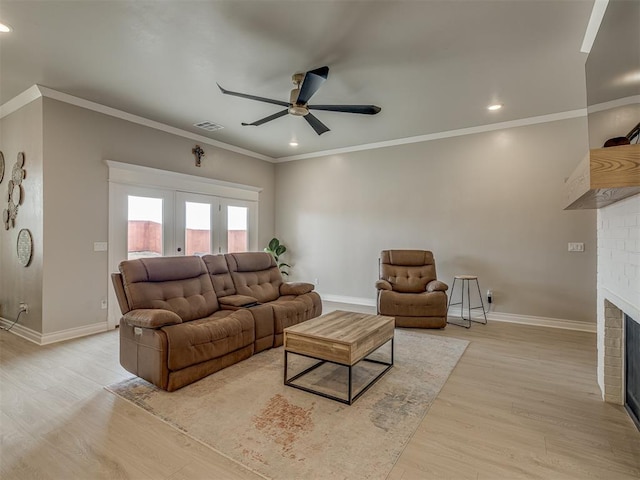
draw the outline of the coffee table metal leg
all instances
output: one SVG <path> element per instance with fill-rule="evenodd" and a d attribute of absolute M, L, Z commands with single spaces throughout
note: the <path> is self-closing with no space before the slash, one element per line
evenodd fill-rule
<path fill-rule="evenodd" d="M 285 365 L 284 384 L 291 387 L 311 393 L 346 404 L 351 405 L 363 394 L 379 380 L 394 364 L 394 337 L 379 347 L 380 348 L 390 341 L 391 343 L 391 357 L 390 362 L 364 358 L 361 361 L 380 364 L 387 367 L 381 372 L 353 397 L 353 377 L 352 366 L 321 359 L 308 355 L 285 350 Z M 324 364 L 325 363 L 330 363 L 347 367 L 348 371 L 348 395 L 346 399 L 325 393 L 303 386 L 294 384 L 293 382 L 304 375 Z M 316 360 L 320 360 L 317 363 L 288 379 L 288 353 L 294 353 L 298 355 Z"/>
<path fill-rule="evenodd" d="M 361 360 L 364 361 L 386 365 L 386 368 L 375 378 L 368 383 L 354 398 L 350 400 L 350 405 L 358 399 L 362 395 L 380 379 L 394 364 L 394 338 L 391 338 L 391 358 L 390 362 L 386 362 L 364 358 Z"/>
<path fill-rule="evenodd" d="M 284 383 L 286 386 L 287 382 L 288 362 L 288 351 L 285 350 L 284 361 Z"/>

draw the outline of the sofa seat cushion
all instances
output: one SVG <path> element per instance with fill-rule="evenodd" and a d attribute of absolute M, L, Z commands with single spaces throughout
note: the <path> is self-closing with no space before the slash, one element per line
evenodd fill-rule
<path fill-rule="evenodd" d="M 284 328 L 297 324 L 315 317 L 315 307 L 313 297 L 308 294 L 298 296 L 290 295 L 282 296 L 276 300 L 268 304 L 272 306 L 274 314 L 274 333 L 278 334 L 283 332 Z"/>
<path fill-rule="evenodd" d="M 414 294 L 400 293 L 394 291 L 382 290 L 379 293 L 379 312 L 381 315 L 414 317 L 415 316 L 423 317 L 430 316 L 441 316 L 446 315 L 447 303 L 447 297 L 445 293 L 440 291 L 429 293 Z"/>
<path fill-rule="evenodd" d="M 255 337 L 255 330 L 253 317 L 248 310 L 221 310 L 205 318 L 161 328 L 166 333 L 168 348 L 168 369 L 174 371 L 216 358 L 223 356 L 234 351 L 253 344 Z"/>

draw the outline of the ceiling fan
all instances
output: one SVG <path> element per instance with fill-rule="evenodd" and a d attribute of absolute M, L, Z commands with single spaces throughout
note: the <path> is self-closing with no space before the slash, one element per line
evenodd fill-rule
<path fill-rule="evenodd" d="M 292 76 L 292 81 L 296 87 L 291 91 L 289 102 L 240 93 L 227 90 L 217 84 L 223 94 L 254 100 L 286 107 L 286 109 L 251 123 L 242 123 L 243 126 L 258 126 L 289 114 L 303 117 L 315 131 L 319 135 L 331 130 L 309 111 L 312 110 L 320 110 L 370 115 L 375 115 L 381 111 L 380 107 L 373 105 L 308 105 L 309 101 L 328 77 L 329 67 L 324 66 L 304 73 L 297 73 Z"/>

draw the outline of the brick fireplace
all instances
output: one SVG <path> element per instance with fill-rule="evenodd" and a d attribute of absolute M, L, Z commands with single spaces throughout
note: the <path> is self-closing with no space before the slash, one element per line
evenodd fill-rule
<path fill-rule="evenodd" d="M 625 348 L 625 332 L 624 313 L 636 322 L 640 322 L 640 195 L 636 195 L 598 210 L 598 255 L 597 304 L 598 382 L 601 389 L 604 401 L 621 405 L 625 404 L 625 372 L 624 368 Z"/>

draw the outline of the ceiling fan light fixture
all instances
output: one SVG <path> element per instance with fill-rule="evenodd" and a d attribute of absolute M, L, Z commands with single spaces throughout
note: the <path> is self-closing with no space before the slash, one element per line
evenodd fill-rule
<path fill-rule="evenodd" d="M 487 107 L 487 109 L 491 111 L 495 111 L 499 110 L 504 106 L 501 104 L 492 104 Z"/>
<path fill-rule="evenodd" d="M 307 106 L 305 105 L 300 105 L 294 104 L 289 107 L 288 111 L 291 115 L 298 116 L 304 116 L 309 114 L 309 110 Z"/>

